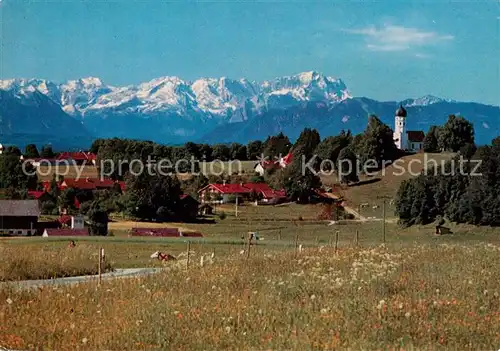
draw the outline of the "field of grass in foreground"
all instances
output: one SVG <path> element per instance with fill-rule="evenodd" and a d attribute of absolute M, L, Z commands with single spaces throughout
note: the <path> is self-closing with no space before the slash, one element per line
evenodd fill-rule
<path fill-rule="evenodd" d="M 301 253 L 260 251 L 249 259 L 228 257 L 204 268 L 193 267 L 189 270 L 176 270 L 145 278 L 104 282 L 100 287 L 93 285 L 42 289 L 37 292 L 0 291 L 0 346 L 22 349 L 88 350 L 92 349 L 127 350 L 155 349 L 159 350 L 258 349 L 431 349 L 497 349 L 500 344 L 500 247 L 492 244 L 472 243 L 466 246 L 457 244 L 433 244 L 363 248 L 344 248 L 336 254 L 331 250 L 312 248 Z"/>
<path fill-rule="evenodd" d="M 2 264 L 0 267 L 0 282 L 7 281 L 21 280 L 48 279 L 60 277 L 98 274 L 98 249 L 93 250 L 90 245 L 82 244 L 70 249 L 66 248 L 67 242 L 65 242 L 63 247 L 59 246 L 56 251 L 50 246 L 37 245 L 30 249 L 20 246 L 4 245 L 0 246 L 0 256 L 2 260 Z M 108 263 L 103 266 L 103 272 L 112 269 Z"/>

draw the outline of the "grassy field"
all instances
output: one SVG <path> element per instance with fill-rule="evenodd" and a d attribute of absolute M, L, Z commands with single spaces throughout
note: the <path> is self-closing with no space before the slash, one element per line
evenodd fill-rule
<path fill-rule="evenodd" d="M 321 177 L 324 185 L 333 186 L 343 195 L 349 205 L 356 208 L 363 203 L 369 203 L 368 208 L 361 209 L 366 216 L 382 217 L 382 208 L 383 198 L 387 198 L 388 214 L 393 212 L 392 206 L 389 207 L 389 201 L 395 197 L 401 183 L 405 180 L 409 179 L 418 174 L 426 168 L 426 164 L 431 165 L 435 162 L 439 165 L 444 162 L 451 159 L 454 154 L 450 153 L 421 153 L 400 158 L 397 165 L 391 165 L 378 172 L 370 177 L 363 175 L 360 178 L 360 184 L 347 187 L 339 187 L 337 176 L 335 174 Z M 374 210 L 373 206 L 380 206 Z M 403 173 L 401 169 L 407 170 Z"/>
<path fill-rule="evenodd" d="M 65 248 L 67 244 L 65 241 L 64 246 L 57 244 L 38 244 L 34 241 L 31 246 L 5 245 L 2 241 L 2 246 L 0 246 L 0 257 L 2 257 L 2 264 L 0 267 L 0 282 L 5 281 L 43 279 L 49 279 L 57 277 L 62 277 L 84 275 L 98 274 L 98 254 L 97 247 L 94 251 L 91 245 L 82 244 L 70 249 Z M 106 265 L 103 270 L 104 271 L 111 269 L 111 265 Z"/>
<path fill-rule="evenodd" d="M 80 179 L 91 178 L 99 178 L 98 168 L 94 166 L 66 166 L 63 165 L 59 166 L 41 166 L 37 168 L 37 175 L 39 181 L 51 181 L 54 175 L 58 176 L 62 176 L 68 179 L 76 178 L 80 175 Z"/>
<path fill-rule="evenodd" d="M 500 247 L 491 244 L 423 243 L 403 245 L 374 246 L 362 248 L 343 248 L 336 253 L 331 249 L 308 248 L 301 253 L 273 251 L 263 247 L 248 259 L 230 255 L 212 265 L 175 270 L 148 277 L 127 280 L 105 281 L 101 286 L 89 285 L 43 289 L 36 292 L 21 292 L 5 289 L 0 291 L 0 346 L 20 349 L 88 350 L 93 349 L 122 350 L 150 350 L 291 349 L 295 350 L 316 349 L 405 349 L 496 350 L 500 342 Z"/>

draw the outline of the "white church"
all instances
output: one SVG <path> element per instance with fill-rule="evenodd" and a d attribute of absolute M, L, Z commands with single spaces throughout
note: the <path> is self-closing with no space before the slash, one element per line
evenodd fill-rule
<path fill-rule="evenodd" d="M 395 124 L 393 136 L 394 141 L 396 145 L 399 149 L 411 152 L 418 152 L 423 151 L 423 143 L 425 136 L 424 131 L 406 131 L 406 122 L 407 112 L 401 104 L 400 107 L 396 110 L 395 115 Z"/>

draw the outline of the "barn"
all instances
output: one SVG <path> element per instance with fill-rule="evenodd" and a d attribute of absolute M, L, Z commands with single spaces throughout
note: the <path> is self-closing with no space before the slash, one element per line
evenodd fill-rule
<path fill-rule="evenodd" d="M 39 216 L 40 215 L 39 204 L 37 200 L 0 200 L 0 235 L 15 235 L 24 236 L 35 235 Z"/>

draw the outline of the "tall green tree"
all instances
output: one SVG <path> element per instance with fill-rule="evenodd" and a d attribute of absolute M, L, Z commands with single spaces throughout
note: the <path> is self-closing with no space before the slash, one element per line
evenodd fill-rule
<path fill-rule="evenodd" d="M 338 168 L 339 179 L 342 184 L 347 184 L 359 181 L 357 165 L 357 160 L 356 156 L 350 147 L 345 147 L 339 151 L 337 162 Z"/>
<path fill-rule="evenodd" d="M 438 152 L 440 151 L 439 146 L 439 140 L 440 136 L 441 128 L 437 126 L 431 126 L 424 139 L 423 146 L 424 151 L 426 152 L 433 153 Z"/>
<path fill-rule="evenodd" d="M 28 159 L 29 158 L 39 158 L 40 156 L 37 148 L 35 144 L 27 144 L 25 150 L 24 157 Z"/>
<path fill-rule="evenodd" d="M 381 121 L 377 116 L 371 115 L 368 120 L 368 124 L 363 134 L 356 136 L 353 140 L 352 150 L 358 157 L 362 165 L 377 165 L 377 168 L 381 168 L 384 164 L 385 161 L 392 161 L 398 158 L 400 152 L 398 150 L 394 142 L 392 129 L 383 123 Z"/>
<path fill-rule="evenodd" d="M 474 144 L 474 128 L 472 124 L 464 118 L 460 116 L 450 115 L 446 123 L 441 130 L 439 136 L 439 147 L 443 150 L 455 152 L 459 151 L 462 146 L 466 144 Z"/>
<path fill-rule="evenodd" d="M 227 145 L 223 144 L 217 144 L 213 146 L 212 157 L 214 160 L 217 159 L 222 161 L 226 161 L 230 160 L 231 156 L 231 151 L 229 147 Z"/>
<path fill-rule="evenodd" d="M 36 171 L 30 163 L 22 163 L 16 150 L 9 150 L 1 155 L 0 156 L 0 188 L 11 188 L 17 191 L 28 190 L 35 190 L 37 187 L 37 178 Z"/>
<path fill-rule="evenodd" d="M 44 145 L 41 150 L 40 153 L 40 157 L 47 159 L 53 158 L 55 157 L 55 153 L 54 153 L 51 145 Z"/>
<path fill-rule="evenodd" d="M 247 148 L 247 159 L 250 160 L 257 160 L 262 155 L 263 151 L 263 142 L 259 140 L 255 140 L 248 143 Z"/>
<path fill-rule="evenodd" d="M 331 171 L 330 167 L 332 166 L 335 168 L 341 150 L 350 145 L 352 141 L 352 136 L 350 132 L 341 131 L 339 135 L 335 136 L 331 136 L 324 139 L 321 142 L 316 148 L 315 153 L 322 161 L 328 160 L 329 162 L 323 163 L 326 165 L 324 171 Z"/>
<path fill-rule="evenodd" d="M 179 201 L 181 193 L 181 188 L 179 180 L 174 176 L 168 176 L 150 175 L 146 172 L 136 176 L 128 175 L 126 182 L 127 191 L 124 196 L 124 204 L 127 215 L 144 220 L 152 220 L 157 218 L 159 207 L 165 207 L 173 216 L 179 214 Z M 166 213 L 163 210 L 162 216 Z"/>
<path fill-rule="evenodd" d="M 291 150 L 292 144 L 287 136 L 286 137 L 281 131 L 278 135 L 274 136 L 269 136 L 264 143 L 263 152 L 264 156 L 271 160 L 285 155 Z"/>
<path fill-rule="evenodd" d="M 314 152 L 319 144 L 321 139 L 317 130 L 305 128 L 302 132 L 293 147 L 292 151 L 292 163 L 285 168 L 284 175 L 284 186 L 288 196 L 295 201 L 299 203 L 306 203 L 310 202 L 315 190 L 321 187 L 321 182 L 318 175 L 320 163 L 319 159 L 315 157 Z"/>

